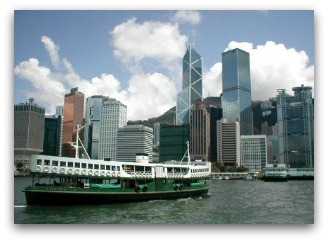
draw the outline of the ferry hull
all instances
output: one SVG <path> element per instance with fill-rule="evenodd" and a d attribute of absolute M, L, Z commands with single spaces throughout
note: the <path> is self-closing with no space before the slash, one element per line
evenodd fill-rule
<path fill-rule="evenodd" d="M 209 187 L 194 189 L 187 190 L 171 191 L 143 192 L 138 193 L 134 192 L 71 192 L 49 191 L 28 190 L 24 190 L 26 199 L 27 205 L 86 205 L 118 203 L 135 202 L 139 202 L 153 200 L 163 200 L 184 198 L 193 197 L 197 197 L 205 195 L 208 193 Z"/>

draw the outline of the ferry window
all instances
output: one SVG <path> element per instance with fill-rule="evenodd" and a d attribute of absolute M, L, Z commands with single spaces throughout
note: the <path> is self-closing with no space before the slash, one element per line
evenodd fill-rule
<path fill-rule="evenodd" d="M 50 160 L 44 160 L 44 165 L 49 166 L 50 164 Z"/>
<path fill-rule="evenodd" d="M 82 168 L 86 168 L 86 163 L 82 163 L 81 166 L 82 164 Z"/>
<path fill-rule="evenodd" d="M 95 164 L 94 167 L 94 169 L 99 169 L 99 165 L 97 164 Z"/>
<path fill-rule="evenodd" d="M 105 165 L 101 165 L 100 167 L 102 167 L 99 169 L 104 170 L 105 170 Z"/>
<path fill-rule="evenodd" d="M 75 163 L 75 168 L 80 168 L 80 163 L 78 162 Z"/>
<path fill-rule="evenodd" d="M 52 161 L 52 166 L 58 166 L 58 161 Z"/>
<path fill-rule="evenodd" d="M 37 165 L 42 165 L 42 160 L 41 159 L 37 159 Z"/>
<path fill-rule="evenodd" d="M 110 166 L 108 165 L 106 165 L 106 170 L 110 170 Z"/>
<path fill-rule="evenodd" d="M 118 165 L 117 167 L 117 171 L 120 171 L 120 167 Z"/>
<path fill-rule="evenodd" d="M 73 162 L 68 162 L 68 167 L 73 167 Z"/>
<path fill-rule="evenodd" d="M 88 164 L 88 169 L 93 169 L 93 164 Z"/>
<path fill-rule="evenodd" d="M 64 161 L 60 161 L 60 166 L 62 167 L 66 167 L 66 162 Z"/>
<path fill-rule="evenodd" d="M 114 166 L 112 166 L 112 170 L 115 171 L 116 171 L 116 167 Z"/>

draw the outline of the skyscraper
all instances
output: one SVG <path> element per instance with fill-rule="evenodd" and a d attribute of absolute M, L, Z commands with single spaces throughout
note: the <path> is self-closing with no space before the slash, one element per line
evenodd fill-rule
<path fill-rule="evenodd" d="M 222 96 L 222 100 L 223 118 L 225 118 L 234 121 L 238 121 L 240 124 L 240 135 L 253 135 L 253 118 L 251 106 L 251 87 L 250 68 L 250 64 L 249 53 L 237 48 L 226 52 L 222 53 L 222 86 L 223 91 Z"/>
<path fill-rule="evenodd" d="M 232 167 L 240 166 L 240 126 L 238 121 L 230 121 L 226 119 L 222 119 L 217 122 L 217 162 L 222 166 L 234 166 Z"/>
<path fill-rule="evenodd" d="M 103 104 L 105 100 L 109 100 L 109 97 L 107 97 L 100 95 L 93 95 L 95 96 L 88 97 L 86 100 L 85 118 L 84 139 L 84 145 L 88 153 L 90 158 L 94 159 L 98 159 L 99 142 L 100 136 L 100 121 L 101 107 Z"/>
<path fill-rule="evenodd" d="M 46 115 L 45 118 L 44 139 L 43 150 L 42 154 L 45 155 L 57 156 L 61 156 L 62 150 L 62 124 L 63 126 L 62 116 L 56 115 Z"/>
<path fill-rule="evenodd" d="M 194 104 L 191 109 L 190 114 L 190 156 L 191 160 L 198 160 L 209 161 L 210 155 L 210 116 L 205 107 L 200 97 Z"/>
<path fill-rule="evenodd" d="M 287 95 L 285 89 L 278 90 L 277 105 L 278 132 L 279 148 L 279 158 L 278 156 L 279 163 L 285 164 L 291 168 L 314 168 L 314 118 L 312 96 L 312 87 L 304 86 L 293 88 L 294 96 Z"/>
<path fill-rule="evenodd" d="M 45 108 L 41 107 L 34 103 L 34 99 L 30 98 L 29 102 L 20 104 L 14 105 L 14 161 L 16 166 L 19 162 L 27 168 L 29 168 L 31 155 L 34 154 L 40 154 L 43 150 L 44 133 L 45 113 Z"/>
<path fill-rule="evenodd" d="M 183 63 L 182 90 L 177 96 L 176 119 L 176 124 L 179 125 L 186 123 L 188 124 L 190 120 L 190 109 L 194 101 L 201 97 L 202 100 L 202 57 L 195 51 L 194 44 L 190 44 L 183 58 Z"/>
<path fill-rule="evenodd" d="M 104 101 L 101 107 L 100 114 L 100 131 L 99 142 L 98 159 L 104 159 L 104 158 L 112 160 L 117 160 L 117 134 L 119 127 L 123 127 L 127 122 L 127 106 L 123 104 L 115 99 L 111 98 Z"/>
<path fill-rule="evenodd" d="M 78 124 L 83 125 L 84 102 L 84 94 L 78 91 L 78 87 L 73 88 L 69 94 L 65 94 L 64 107 L 63 129 L 62 144 L 63 142 L 62 152 L 62 156 L 67 157 L 74 157 L 75 153 L 75 149 L 69 144 L 76 141 L 76 125 Z"/>

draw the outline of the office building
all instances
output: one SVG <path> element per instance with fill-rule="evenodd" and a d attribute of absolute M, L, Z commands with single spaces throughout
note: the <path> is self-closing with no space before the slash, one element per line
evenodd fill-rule
<path fill-rule="evenodd" d="M 107 97 L 100 95 L 93 95 L 95 96 L 88 97 L 86 100 L 85 116 L 84 139 L 84 146 L 87 151 L 90 158 L 93 159 L 98 159 L 99 147 L 100 131 L 101 107 L 103 104 L 105 100 L 109 100 L 109 97 Z"/>
<path fill-rule="evenodd" d="M 18 164 L 22 165 L 28 170 L 30 166 L 31 155 L 36 154 L 40 154 L 43 150 L 44 133 L 45 115 L 45 109 L 39 106 L 35 103 L 33 98 L 29 98 L 29 102 L 20 104 L 14 105 L 14 162 L 17 167 Z"/>
<path fill-rule="evenodd" d="M 117 161 L 132 162 L 136 162 L 136 154 L 147 154 L 149 158 L 149 162 L 152 162 L 153 133 L 153 129 L 142 125 L 127 125 L 118 128 L 117 139 Z"/>
<path fill-rule="evenodd" d="M 229 120 L 238 121 L 240 124 L 240 131 L 241 135 L 253 135 L 253 117 L 251 105 L 251 87 L 250 66 L 250 62 L 249 53 L 237 48 L 226 52 L 222 53 L 222 101 L 223 117 Z"/>
<path fill-rule="evenodd" d="M 207 109 L 210 115 L 210 161 L 212 162 L 216 162 L 217 160 L 217 121 L 222 119 L 222 108 L 220 107 L 212 106 L 208 106 Z"/>
<path fill-rule="evenodd" d="M 294 96 L 288 95 L 284 89 L 278 90 L 277 103 L 278 134 L 279 142 L 279 163 L 287 164 L 287 167 L 294 168 L 314 168 L 314 117 L 312 95 L 312 87 L 302 85 L 301 87 L 295 87 L 292 89 L 294 92 Z"/>
<path fill-rule="evenodd" d="M 183 158 L 187 150 L 187 143 L 189 140 L 189 124 L 179 125 L 173 125 L 161 124 L 160 131 L 160 141 L 159 158 L 159 162 L 164 162 L 172 160 L 181 161 Z M 185 162 L 188 159 L 184 159 Z"/>
<path fill-rule="evenodd" d="M 254 172 L 260 172 L 262 169 L 266 167 L 267 161 L 267 140 L 266 135 L 242 135 L 241 138 L 241 166 L 243 166 Z"/>
<path fill-rule="evenodd" d="M 45 120 L 44 137 L 43 150 L 42 154 L 44 155 L 57 156 L 61 156 L 62 150 L 62 139 L 63 123 L 62 116 L 54 115 L 47 115 L 45 116 Z"/>
<path fill-rule="evenodd" d="M 153 128 L 154 136 L 154 144 L 152 144 L 156 147 L 159 146 L 160 142 L 160 125 L 162 125 L 158 122 L 157 121 L 154 125 L 154 130 Z"/>
<path fill-rule="evenodd" d="M 195 101 L 190 111 L 190 154 L 191 160 L 198 160 L 209 161 L 210 151 L 210 116 L 205 107 L 201 99 L 200 98 Z"/>
<path fill-rule="evenodd" d="M 196 51 L 193 44 L 190 44 L 183 58 L 182 91 L 177 95 L 176 118 L 176 125 L 186 124 L 185 123 L 189 124 L 190 118 L 190 109 L 194 101 L 201 97 L 202 100 L 202 58 Z"/>
<path fill-rule="evenodd" d="M 226 119 L 222 119 L 217 122 L 217 161 L 220 166 L 230 166 L 235 167 L 240 166 L 240 126 L 238 121 L 230 121 Z"/>
<path fill-rule="evenodd" d="M 101 106 L 100 115 L 100 131 L 99 142 L 98 159 L 117 160 L 117 135 L 119 127 L 122 127 L 127 124 L 127 106 L 123 104 L 115 99 L 111 98 L 105 100 Z"/>
<path fill-rule="evenodd" d="M 62 146 L 62 156 L 67 157 L 75 157 L 75 149 L 71 145 L 72 142 L 76 142 L 76 134 L 77 130 L 76 128 L 77 124 L 83 125 L 84 101 L 84 94 L 78 91 L 78 87 L 71 89 L 70 94 L 65 94 L 64 105 L 63 131 L 62 140 L 63 145 Z M 81 138 L 81 135 L 79 134 Z"/>

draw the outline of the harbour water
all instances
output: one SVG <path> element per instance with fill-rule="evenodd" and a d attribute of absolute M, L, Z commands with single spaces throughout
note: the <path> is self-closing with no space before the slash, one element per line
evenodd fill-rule
<path fill-rule="evenodd" d="M 266 182 L 259 180 L 255 181 L 233 180 L 224 181 L 220 180 L 211 180 L 211 188 L 207 197 L 181 199 L 169 201 L 164 200 L 124 204 L 113 204 L 90 206 L 27 206 L 24 194 L 22 191 L 24 187 L 31 184 L 31 177 L 15 177 L 14 186 L 14 223 L 17 224 L 314 224 L 314 180 L 291 180 L 287 182 Z"/>

